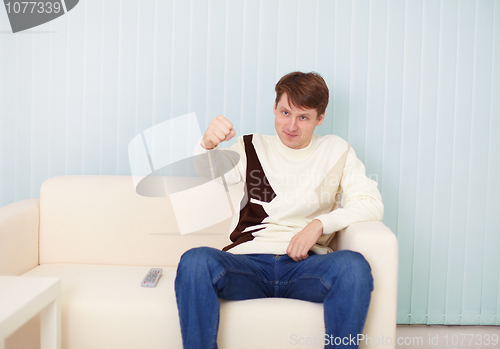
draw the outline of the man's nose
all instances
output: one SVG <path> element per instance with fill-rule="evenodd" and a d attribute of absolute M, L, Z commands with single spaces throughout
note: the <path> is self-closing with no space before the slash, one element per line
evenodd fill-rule
<path fill-rule="evenodd" d="M 296 119 L 292 117 L 293 118 L 290 118 L 289 126 L 289 130 L 292 131 L 296 130 L 297 128 L 297 123 Z"/>

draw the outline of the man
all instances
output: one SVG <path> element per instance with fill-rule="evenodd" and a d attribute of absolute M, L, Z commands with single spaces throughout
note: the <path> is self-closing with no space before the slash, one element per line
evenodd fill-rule
<path fill-rule="evenodd" d="M 228 184 L 245 181 L 245 205 L 241 209 L 237 226 L 230 235 L 231 244 L 220 250 L 204 247 L 189 250 L 182 257 L 179 264 L 175 285 L 184 348 L 215 348 L 219 316 L 219 298 L 237 300 L 267 297 L 284 297 L 324 303 L 326 335 L 336 337 L 355 337 L 362 332 L 369 304 L 373 284 L 370 267 L 361 254 L 351 251 L 332 251 L 326 246 L 334 233 L 356 222 L 382 219 L 383 207 L 377 184 L 365 176 L 365 169 L 348 143 L 336 136 L 317 136 L 312 133 L 324 120 L 329 94 L 326 84 L 321 76 L 315 73 L 294 72 L 286 75 L 277 83 L 274 108 L 276 136 L 254 134 L 242 136 L 230 149 L 239 155 L 239 162 L 221 154 L 220 161 L 233 163 L 234 168 L 224 176 Z M 236 135 L 231 122 L 219 114 L 208 126 L 197 152 L 208 152 Z M 339 207 L 338 199 L 341 193 L 342 199 Z"/>

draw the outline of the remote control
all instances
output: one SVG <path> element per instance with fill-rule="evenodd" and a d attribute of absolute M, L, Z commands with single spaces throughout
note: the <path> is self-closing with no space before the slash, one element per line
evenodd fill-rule
<path fill-rule="evenodd" d="M 141 284 L 142 287 L 148 287 L 152 288 L 156 287 L 156 285 L 160 277 L 162 272 L 162 268 L 151 268 L 142 281 Z"/>

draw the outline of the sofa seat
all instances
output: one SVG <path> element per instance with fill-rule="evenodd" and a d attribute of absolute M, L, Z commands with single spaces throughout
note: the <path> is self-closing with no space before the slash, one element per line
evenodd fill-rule
<path fill-rule="evenodd" d="M 178 320 L 173 284 L 176 268 L 172 267 L 165 268 L 156 288 L 148 288 L 140 287 L 140 282 L 150 268 L 142 266 L 123 266 L 72 264 L 45 264 L 37 267 L 22 275 L 25 276 L 60 277 L 62 285 L 61 304 L 62 347 L 74 349 L 105 348 L 163 348 L 162 343 L 171 343 L 173 348 L 181 348 L 180 328 Z M 131 319 L 123 323 L 122 318 Z"/>
<path fill-rule="evenodd" d="M 176 267 L 163 267 L 163 273 L 155 289 L 140 287 L 140 283 L 150 267 L 78 264 L 42 264 L 22 275 L 27 276 L 60 277 L 62 281 L 61 307 L 62 311 L 62 347 L 74 349 L 98 349 L 113 348 L 120 349 L 133 348 L 164 349 L 167 342 L 169 349 L 182 348 L 179 323 L 174 288 Z M 242 343 L 238 348 L 271 348 L 296 347 L 300 343 L 316 341 L 316 345 L 307 345 L 308 348 L 323 348 L 319 341 L 323 334 L 317 330 L 323 327 L 323 305 L 304 301 L 285 299 L 257 299 L 245 301 L 221 301 L 220 327 L 225 329 L 218 337 L 219 348 L 231 348 L 228 343 Z M 259 333 L 258 338 L 253 333 Z"/>

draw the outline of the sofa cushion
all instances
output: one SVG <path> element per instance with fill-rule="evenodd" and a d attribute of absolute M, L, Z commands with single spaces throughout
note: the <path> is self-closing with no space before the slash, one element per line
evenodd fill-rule
<path fill-rule="evenodd" d="M 40 264 L 51 263 L 69 263 L 131 265 L 161 265 L 176 266 L 183 252 L 193 247 L 206 246 L 221 248 L 230 243 L 229 237 L 231 217 L 214 225 L 186 235 L 180 234 L 169 196 L 163 197 L 147 197 L 137 194 L 131 176 L 58 176 L 46 180 L 42 185 L 40 195 Z M 197 178 L 185 177 L 169 177 L 169 183 L 174 183 L 174 187 L 190 187 Z M 233 204 L 239 203 L 243 193 L 243 184 L 231 187 L 230 192 Z M 190 219 L 196 220 L 201 218 L 186 211 Z"/>
<path fill-rule="evenodd" d="M 156 288 L 140 288 L 140 283 L 150 267 L 139 266 L 88 265 L 84 264 L 44 264 L 24 274 L 26 276 L 60 277 L 62 281 L 61 307 L 62 311 L 62 347 L 68 349 L 86 349 L 167 348 L 171 349 L 182 348 L 179 322 L 174 289 L 176 267 L 163 267 L 163 273 Z M 246 301 L 221 301 L 221 311 L 218 343 L 220 349 L 249 348 L 296 348 L 299 343 L 315 340 L 317 345 L 307 345 L 308 348 L 322 348 L 320 340 L 324 331 L 323 304 L 287 299 L 266 298 Z"/>
<path fill-rule="evenodd" d="M 31 276 L 60 277 L 62 285 L 61 306 L 62 347 L 70 349 L 141 348 L 165 348 L 165 343 L 172 343 L 172 348 L 181 347 L 180 329 L 173 285 L 176 267 L 165 267 L 156 288 L 148 288 L 140 287 L 141 281 L 150 268 L 142 266 L 121 266 L 70 264 L 44 264 L 22 275 Z"/>

